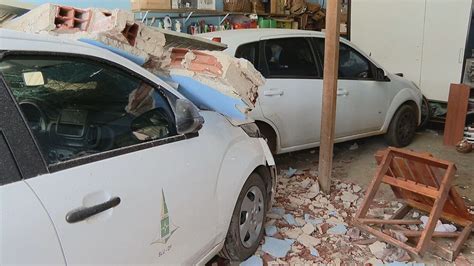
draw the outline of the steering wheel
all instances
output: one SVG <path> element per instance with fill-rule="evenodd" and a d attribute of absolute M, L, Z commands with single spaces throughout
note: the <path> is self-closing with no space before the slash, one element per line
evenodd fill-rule
<path fill-rule="evenodd" d="M 41 132 L 47 131 L 48 121 L 48 116 L 47 116 L 39 105 L 33 101 L 29 100 L 26 100 L 19 103 L 20 108 L 24 116 L 27 121 L 29 126 L 32 131 Z"/>

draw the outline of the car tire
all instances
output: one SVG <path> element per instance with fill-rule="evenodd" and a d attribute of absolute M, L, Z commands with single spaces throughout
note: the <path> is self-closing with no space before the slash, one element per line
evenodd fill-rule
<path fill-rule="evenodd" d="M 244 185 L 241 191 L 234 209 L 231 221 L 223 248 L 219 255 L 232 261 L 244 261 L 255 253 L 263 237 L 264 231 L 264 224 L 268 206 L 268 195 L 265 184 L 261 176 L 256 173 L 252 173 Z"/>
<path fill-rule="evenodd" d="M 411 143 L 415 135 L 417 127 L 417 113 L 414 107 L 408 104 L 403 104 L 397 111 L 392 119 L 388 130 L 385 136 L 386 141 L 390 146 L 399 147 L 405 147 Z"/>

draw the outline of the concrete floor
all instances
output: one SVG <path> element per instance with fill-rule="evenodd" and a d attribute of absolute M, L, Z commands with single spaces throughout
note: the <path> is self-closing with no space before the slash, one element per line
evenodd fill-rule
<path fill-rule="evenodd" d="M 374 157 L 375 152 L 379 150 L 387 147 L 383 137 L 379 136 L 344 143 L 336 144 L 334 150 L 334 171 L 333 178 L 348 182 L 352 182 L 360 185 L 365 189 L 372 179 L 375 172 L 376 164 Z M 459 193 L 464 197 L 468 206 L 472 206 L 474 199 L 474 152 L 469 154 L 462 154 L 457 152 L 454 147 L 446 147 L 442 145 L 443 139 L 442 132 L 428 130 L 418 133 L 414 141 L 408 148 L 416 151 L 432 153 L 435 157 L 454 162 L 457 167 L 457 171 L 455 183 Z M 318 157 L 318 149 L 312 149 L 286 154 L 275 156 L 279 170 L 285 171 L 290 167 L 302 170 L 312 169 L 317 171 Z M 474 264 L 474 238 L 470 237 L 462 251 L 463 255 Z M 416 258 L 417 261 L 438 265 L 446 265 L 448 262 L 440 261 L 435 257 L 428 254 L 423 258 Z M 394 199 L 393 194 L 388 186 L 384 188 L 382 198 L 389 200 Z M 359 148 L 353 150 L 349 149 L 356 142 Z"/>

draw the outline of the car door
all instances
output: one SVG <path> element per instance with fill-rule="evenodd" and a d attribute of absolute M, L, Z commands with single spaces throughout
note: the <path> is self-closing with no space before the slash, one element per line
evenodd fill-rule
<path fill-rule="evenodd" d="M 0 97 L 1 101 L 0 124 L 0 240 L 0 265 L 36 264 L 53 265 L 64 265 L 65 261 L 58 237 L 45 209 L 34 193 L 24 180 L 46 172 L 46 168 L 42 161 L 38 159 L 39 152 L 35 147 L 27 129 L 23 123 L 20 114 L 10 96 L 0 75 Z"/>
<path fill-rule="evenodd" d="M 259 103 L 264 116 L 274 124 L 278 130 L 282 149 L 300 146 L 318 142 L 320 135 L 321 104 L 322 88 L 321 71 L 316 63 L 315 54 L 310 43 L 310 39 L 301 37 L 269 37 L 261 40 L 260 51 L 260 68 L 266 79 L 266 83 L 259 93 Z"/>
<path fill-rule="evenodd" d="M 389 96 L 390 82 L 382 77 L 377 77 L 377 67 L 361 53 L 349 45 L 342 41 L 340 44 L 339 69 L 339 76 L 337 94 L 337 100 L 336 123 L 335 132 L 336 138 L 355 136 L 362 134 L 377 132 L 381 130 L 383 125 L 390 102 Z M 324 38 L 314 38 L 322 61 L 324 62 Z"/>
<path fill-rule="evenodd" d="M 50 172 L 27 180 L 27 184 L 36 194 L 48 212 L 58 234 L 68 264 L 189 264 L 201 257 L 215 244 L 216 230 L 216 219 L 215 184 L 223 145 L 209 134 L 178 135 L 176 131 L 173 109 L 170 105 L 174 97 L 163 89 L 116 66 L 91 58 L 77 57 L 65 55 L 6 55 L 0 63 L 0 68 L 28 123 Z M 201 153 L 206 148 L 206 157 Z M 46 82 L 35 83 L 38 79 Z"/>

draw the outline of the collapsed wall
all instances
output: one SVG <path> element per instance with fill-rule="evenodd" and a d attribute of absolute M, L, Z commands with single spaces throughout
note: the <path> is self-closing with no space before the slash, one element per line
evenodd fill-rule
<path fill-rule="evenodd" d="M 143 58 L 145 62 L 152 58 L 161 59 L 165 54 L 164 49 L 165 39 L 164 34 L 155 29 L 145 26 L 144 24 L 135 22 L 132 13 L 117 9 L 113 10 L 98 9 L 98 8 L 81 9 L 49 4 L 44 4 L 17 18 L 4 24 L 2 27 L 23 32 L 54 35 L 74 39 L 91 39 L 116 48 L 121 49 L 131 54 Z"/>
<path fill-rule="evenodd" d="M 241 97 L 246 104 L 253 107 L 255 105 L 258 95 L 258 88 L 264 84 L 264 79 L 261 75 L 250 62 L 244 59 L 237 59 L 222 52 L 214 51 L 201 51 L 175 48 L 171 50 L 171 58 L 170 63 L 167 67 L 170 71 L 170 75 L 179 75 L 192 77 L 202 83 L 212 87 L 219 87 L 223 93 L 233 97 Z"/>
<path fill-rule="evenodd" d="M 254 107 L 256 100 L 258 87 L 263 85 L 264 79 L 251 63 L 243 59 L 236 59 L 221 52 L 213 51 L 201 51 L 182 49 L 165 49 L 166 39 L 164 31 L 146 25 L 140 22 L 136 22 L 132 13 L 121 10 L 108 10 L 95 8 L 81 9 L 51 4 L 44 4 L 17 18 L 4 24 L 4 28 L 30 33 L 56 35 L 61 37 L 74 39 L 97 45 L 113 51 L 120 50 L 122 55 L 128 55 L 140 58 L 140 60 L 132 60 L 155 74 L 179 75 L 190 77 L 230 97 L 240 98 L 250 109 Z"/>

